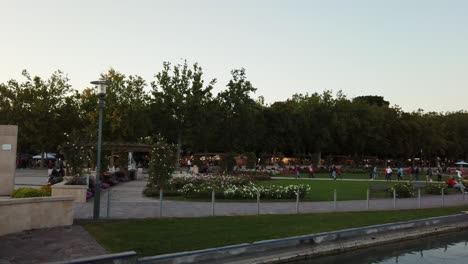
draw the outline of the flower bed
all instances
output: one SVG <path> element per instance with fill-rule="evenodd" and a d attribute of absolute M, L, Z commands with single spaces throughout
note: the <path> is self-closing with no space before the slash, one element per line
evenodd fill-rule
<path fill-rule="evenodd" d="M 214 188 L 217 189 L 223 189 L 229 186 L 233 185 L 238 186 L 247 184 L 251 181 L 247 178 L 243 177 L 238 177 L 222 175 L 198 175 L 196 176 L 182 176 L 174 177 L 169 180 L 169 185 L 171 190 L 181 190 L 184 186 L 188 185 L 195 186 L 202 189 L 209 188 L 210 190 Z"/>
<path fill-rule="evenodd" d="M 244 186 L 230 186 L 223 191 L 224 198 L 231 199 L 252 199 L 257 197 L 257 193 L 260 193 L 260 196 L 265 199 L 295 199 L 297 196 L 298 191 L 300 198 L 304 197 L 311 188 L 307 185 L 299 185 L 277 186 L 273 185 L 265 186 L 258 186 L 252 183 Z"/>
<path fill-rule="evenodd" d="M 214 189 L 217 198 L 226 199 L 255 199 L 258 192 L 263 199 L 296 199 L 298 191 L 300 197 L 304 197 L 311 188 L 307 185 L 302 185 L 276 186 L 275 185 L 261 186 L 254 184 L 252 179 L 266 179 L 265 174 L 252 174 L 236 173 L 237 176 L 218 175 L 200 176 L 182 176 L 174 177 L 169 180 L 169 188 L 165 189 L 165 193 L 176 194 L 189 198 L 211 197 L 211 194 Z M 156 196 L 159 190 L 150 190 L 148 188 L 143 192 L 147 196 Z"/>

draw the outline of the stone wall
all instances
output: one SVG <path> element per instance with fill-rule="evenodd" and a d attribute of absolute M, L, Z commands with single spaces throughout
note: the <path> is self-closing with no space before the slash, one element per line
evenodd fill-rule
<path fill-rule="evenodd" d="M 73 197 L 37 197 L 33 198 L 0 198 L 0 236 L 2 235 L 24 231 L 24 230 L 46 228 L 60 226 L 73 225 Z"/>
<path fill-rule="evenodd" d="M 17 139 L 18 130 L 18 126 L 6 125 L 0 125 L 0 196 L 9 196 L 12 192 L 14 188 L 14 180 L 16 165 Z"/>
<path fill-rule="evenodd" d="M 87 190 L 88 186 L 86 185 L 65 185 L 65 182 L 61 182 L 51 186 L 52 195 L 53 197 L 58 196 L 70 196 L 74 197 L 74 202 L 79 203 L 85 203 L 86 201 Z"/>

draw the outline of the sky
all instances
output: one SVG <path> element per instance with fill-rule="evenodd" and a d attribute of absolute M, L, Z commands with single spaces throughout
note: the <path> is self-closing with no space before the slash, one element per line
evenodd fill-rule
<path fill-rule="evenodd" d="M 13 79 L 22 80 L 21 73 L 25 68 L 33 75 L 48 78 L 58 68 L 67 74 L 74 89 L 82 90 L 111 67 L 127 75 L 140 75 L 149 83 L 161 69 L 164 60 L 176 64 L 186 60 L 190 65 L 196 62 L 203 67 L 206 81 L 216 77 L 215 93 L 225 89 L 232 69 L 245 68 L 248 78 L 257 89 L 253 97 L 264 96 L 266 102 L 284 101 L 296 93 L 321 93 L 325 90 L 341 91 L 349 98 L 364 95 L 379 95 L 406 111 L 422 110 L 439 112 L 468 110 L 468 43 L 468 1 L 441 0 L 358 0 L 290 1 L 260 0 L 174 0 L 170 1 L 142 0 L 127 1 L 51 0 L 0 0 L 0 83 Z"/>

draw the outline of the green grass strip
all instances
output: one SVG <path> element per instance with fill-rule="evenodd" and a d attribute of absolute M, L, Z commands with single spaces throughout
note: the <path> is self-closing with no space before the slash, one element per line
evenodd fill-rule
<path fill-rule="evenodd" d="M 172 218 L 112 221 L 95 223 L 86 223 L 82 224 L 95 238 L 99 243 L 111 252 L 118 252 L 134 250 L 141 256 L 148 256 L 231 245 L 243 243 L 330 231 L 381 224 L 454 214 L 468 209 L 468 206 L 429 209 L 388 211 L 322 213 L 318 214 L 242 216 L 191 218 Z"/>
<path fill-rule="evenodd" d="M 263 185 L 271 185 L 284 186 L 298 184 L 307 184 L 312 188 L 307 194 L 302 201 L 333 201 L 333 194 L 335 189 L 337 192 L 337 201 L 356 200 L 367 200 L 367 189 L 372 185 L 386 185 L 392 189 L 394 184 L 398 183 L 397 181 L 387 182 L 359 181 L 344 181 L 338 180 L 322 181 L 313 181 L 301 179 L 287 179 L 285 180 L 276 180 L 260 181 L 256 184 Z M 384 198 L 392 198 L 391 192 L 379 191 L 381 192 L 371 193 L 371 199 Z M 448 189 L 449 193 L 459 194 L 460 193 L 453 189 Z M 426 195 L 423 189 L 421 195 Z M 416 196 L 418 190 L 414 190 Z"/>

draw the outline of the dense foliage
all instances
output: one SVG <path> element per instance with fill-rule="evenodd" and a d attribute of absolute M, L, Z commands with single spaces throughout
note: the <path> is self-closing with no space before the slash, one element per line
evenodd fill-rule
<path fill-rule="evenodd" d="M 383 158 L 413 158 L 422 156 L 426 159 L 438 157 L 451 159 L 468 158 L 468 113 L 464 111 L 441 113 L 419 111 L 405 112 L 379 96 L 363 96 L 348 98 L 340 92 L 335 95 L 328 91 L 322 93 L 296 94 L 285 100 L 265 105 L 262 96 L 255 100 L 251 96 L 257 89 L 247 78 L 245 69 L 234 70 L 225 90 L 213 95 L 212 90 L 217 80 L 205 81 L 202 69 L 197 63 L 190 67 L 186 62 L 174 66 L 166 62 L 150 85 L 138 75 L 127 76 L 112 69 L 101 76 L 112 82 L 107 92 L 103 137 L 104 141 L 119 142 L 135 142 L 152 134 L 161 134 L 171 143 L 178 144 L 185 153 L 206 152 L 243 153 L 252 152 L 258 155 L 265 153 L 291 156 L 295 155 L 332 154 L 356 157 L 368 155 Z M 0 124 L 19 124 L 19 152 L 55 152 L 62 143 L 67 142 L 67 136 L 77 131 L 82 141 L 96 142 L 97 120 L 97 97 L 95 89 L 78 87 L 82 92 L 71 88 L 68 77 L 59 71 L 47 79 L 34 77 L 24 70 L 24 81 L 11 80 L 0 84 Z M 230 170 L 230 164 L 223 164 L 226 170 Z"/>
<path fill-rule="evenodd" d="M 398 198 L 406 198 L 413 197 L 414 195 L 413 188 L 411 184 L 412 183 L 396 183 L 393 188 L 395 189 L 397 199 Z"/>
<path fill-rule="evenodd" d="M 12 198 L 27 198 L 36 197 L 51 196 L 51 191 L 49 187 L 43 187 L 39 189 L 33 188 L 22 187 L 22 188 L 15 189 L 11 195 Z"/>
<path fill-rule="evenodd" d="M 175 167 L 175 146 L 167 143 L 164 138 L 159 136 L 154 138 L 154 142 L 150 153 L 149 172 L 147 184 L 147 188 L 160 189 L 164 189 L 169 181 L 174 171 Z"/>
<path fill-rule="evenodd" d="M 226 199 L 255 199 L 258 193 L 264 199 L 295 199 L 298 193 L 302 199 L 310 190 L 310 186 L 305 184 L 294 184 L 285 186 L 267 185 L 264 186 L 255 184 L 256 181 L 269 179 L 269 175 L 265 173 L 239 173 L 234 176 L 224 175 L 204 175 L 182 176 L 172 177 L 167 183 L 165 191 L 165 195 L 171 196 L 176 195 L 192 198 L 206 198 L 211 197 L 212 191 L 215 191 L 217 198 Z M 147 196 L 157 196 L 158 192 L 156 188 L 148 187 L 142 192 Z"/>

